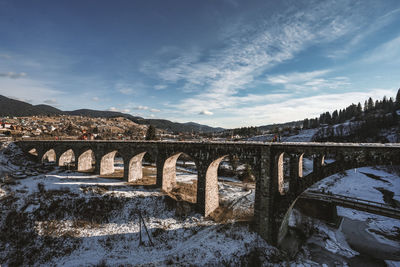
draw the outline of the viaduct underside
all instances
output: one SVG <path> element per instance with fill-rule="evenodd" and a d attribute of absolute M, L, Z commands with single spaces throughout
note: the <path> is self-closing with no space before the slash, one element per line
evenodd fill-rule
<path fill-rule="evenodd" d="M 206 216 L 213 212 L 219 206 L 218 185 L 218 168 L 222 160 L 229 156 L 234 156 L 244 163 L 249 165 L 256 180 L 254 211 L 254 225 L 256 230 L 264 239 L 273 244 L 277 243 L 279 228 L 288 209 L 300 194 L 311 185 L 327 176 L 349 169 L 365 166 L 384 165 L 400 165 L 400 144 L 369 144 L 315 143 L 266 143 L 244 142 L 173 142 L 151 141 L 77 141 L 20 141 L 16 143 L 26 152 L 35 153 L 41 162 L 45 157 L 61 166 L 74 160 L 78 171 L 86 171 L 91 169 L 98 174 L 108 174 L 114 172 L 114 159 L 117 152 L 124 162 L 124 179 L 128 182 L 142 179 L 142 162 L 147 153 L 155 160 L 157 171 L 156 185 L 166 192 L 172 191 L 176 183 L 176 165 L 178 157 L 183 153 L 191 157 L 196 166 L 198 175 L 197 186 L 197 206 L 200 212 Z M 303 159 L 312 159 L 312 171 L 304 176 L 303 169 Z"/>

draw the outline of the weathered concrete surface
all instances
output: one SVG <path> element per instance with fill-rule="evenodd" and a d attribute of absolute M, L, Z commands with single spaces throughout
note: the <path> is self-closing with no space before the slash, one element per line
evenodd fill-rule
<path fill-rule="evenodd" d="M 55 162 L 56 160 L 56 152 L 52 149 L 48 150 L 42 157 L 42 161 L 45 162 Z"/>
<path fill-rule="evenodd" d="M 80 155 L 78 159 L 78 166 L 77 170 L 80 171 L 87 171 L 92 169 L 93 159 L 94 155 L 92 150 L 87 150 Z"/>
<path fill-rule="evenodd" d="M 125 167 L 125 163 L 124 166 L 124 177 L 128 177 L 128 182 L 131 182 L 141 180 L 143 176 L 142 167 L 142 162 L 143 158 L 146 153 L 147 152 L 143 152 L 133 157 L 132 158 L 129 162 L 128 168 Z"/>
<path fill-rule="evenodd" d="M 100 175 L 104 175 L 111 174 L 114 172 L 114 161 L 115 155 L 117 152 L 118 151 L 113 151 L 109 153 L 108 153 L 101 158 L 100 173 Z"/>
<path fill-rule="evenodd" d="M 141 179 L 142 160 L 145 153 L 149 153 L 156 162 L 157 172 L 157 186 L 166 191 L 172 190 L 176 184 L 176 161 L 182 152 L 192 158 L 196 165 L 198 173 L 197 194 L 197 205 L 201 213 L 208 215 L 218 207 L 218 192 L 217 173 L 218 167 L 222 159 L 227 156 L 236 156 L 242 163 L 249 164 L 256 179 L 255 207 L 254 218 L 255 229 L 263 238 L 272 243 L 276 243 L 279 227 L 286 212 L 298 195 L 315 182 L 335 173 L 349 169 L 363 166 L 400 164 L 400 144 L 375 144 L 301 143 L 268 143 L 246 142 L 167 142 L 145 141 L 18 141 L 18 145 L 27 152 L 35 148 L 38 155 L 38 160 L 42 160 L 43 156 L 56 160 L 66 151 L 71 149 L 78 160 L 78 170 L 84 171 L 92 168 L 93 158 L 95 162 L 95 173 L 107 174 L 114 170 L 114 155 L 118 152 L 124 160 L 124 176 L 127 181 L 131 181 Z M 313 172 L 303 177 L 302 164 L 304 154 L 314 157 Z M 284 173 L 290 173 L 289 188 L 283 191 Z M 289 170 L 284 171 L 283 155 L 287 155 L 290 159 L 288 166 Z M 323 163 L 325 154 L 335 158 L 335 162 L 328 164 Z M 52 149 L 56 153 L 45 154 Z"/>
<path fill-rule="evenodd" d="M 72 149 L 70 149 L 68 150 L 62 154 L 61 155 L 58 159 L 58 166 L 64 166 L 68 164 L 69 163 L 75 162 L 75 156 Z"/>

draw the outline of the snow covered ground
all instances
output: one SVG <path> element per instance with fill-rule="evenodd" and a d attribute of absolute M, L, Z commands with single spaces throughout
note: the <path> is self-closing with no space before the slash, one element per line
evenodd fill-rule
<path fill-rule="evenodd" d="M 302 249 L 308 252 L 312 260 L 331 264 L 336 261 L 345 264 L 360 266 L 373 263 L 391 266 L 400 266 L 400 220 L 342 207 L 337 207 L 338 215 L 344 218 L 338 229 L 319 220 L 305 216 L 295 209 L 291 215 L 289 225 L 295 228 L 300 228 L 310 235 Z M 389 204 L 400 207 L 400 178 L 395 169 L 390 167 L 377 166 L 379 167 L 366 167 L 349 170 L 344 173 L 330 176 L 312 186 L 309 190 L 315 190 L 350 196 L 372 201 Z M 318 255 L 324 255 L 322 260 Z"/>
<path fill-rule="evenodd" d="M 39 170 L 39 174 L 22 179 L 13 179 L 9 174 L 16 171 L 22 171 L 39 167 L 27 164 L 22 168 L 12 163 L 14 155 L 19 155 L 18 149 L 12 145 L 0 151 L 0 161 L 7 174 L 0 184 L 0 224 L 1 228 L 0 241 L 0 266 L 26 265 L 45 266 L 51 265 L 58 266 L 130 265 L 135 266 L 194 265 L 198 266 L 239 265 L 251 265 L 252 261 L 261 259 L 267 265 L 282 258 L 280 251 L 269 245 L 248 227 L 247 223 L 230 223 L 220 224 L 206 218 L 191 210 L 184 215 L 178 212 L 179 205 L 167 197 L 158 189 L 153 189 L 142 186 L 131 186 L 118 179 L 99 178 L 95 175 L 66 171 L 55 167 L 52 171 Z M 232 186 L 222 185 L 222 189 L 227 199 L 236 197 L 253 191 L 234 190 Z M 149 233 L 148 237 L 143 227 L 140 233 L 139 213 L 143 217 Z M 138 244 L 142 234 L 143 245 Z M 151 247 L 149 237 L 155 245 Z M 186 174 L 192 179 L 194 174 Z M 248 196 L 254 202 L 254 196 Z M 182 178 L 183 174 L 178 176 L 178 180 Z"/>
<path fill-rule="evenodd" d="M 281 142 L 310 142 L 315 133 L 319 130 L 317 129 L 308 129 L 304 130 L 301 130 L 298 135 L 286 136 L 281 137 Z M 245 139 L 248 141 L 269 142 L 273 139 L 274 135 L 275 134 L 267 134 L 265 135 L 260 135 L 252 137 Z"/>

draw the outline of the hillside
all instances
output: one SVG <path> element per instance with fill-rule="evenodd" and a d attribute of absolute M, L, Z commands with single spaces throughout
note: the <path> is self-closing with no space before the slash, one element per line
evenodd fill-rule
<path fill-rule="evenodd" d="M 17 117 L 26 116 L 49 115 L 60 115 L 62 114 L 78 116 L 97 117 L 107 118 L 122 117 L 126 118 L 138 124 L 147 125 L 152 125 L 157 128 L 171 132 L 214 132 L 224 130 L 221 128 L 216 128 L 191 122 L 185 123 L 180 123 L 162 119 L 147 119 L 120 112 L 85 109 L 81 109 L 70 111 L 62 111 L 51 106 L 42 104 L 40 105 L 34 105 L 21 101 L 8 98 L 0 95 L 0 116 L 13 116 Z"/>
<path fill-rule="evenodd" d="M 35 106 L 25 102 L 8 98 L 0 95 L 0 116 L 23 116 L 46 115 L 53 115 L 62 114 L 62 111 L 50 106 L 46 105 L 39 105 Z"/>

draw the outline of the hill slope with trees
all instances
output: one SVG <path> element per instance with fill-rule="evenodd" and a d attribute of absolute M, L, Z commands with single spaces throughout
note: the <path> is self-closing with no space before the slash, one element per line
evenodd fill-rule
<path fill-rule="evenodd" d="M 223 128 L 216 128 L 191 122 L 185 123 L 172 122 L 172 121 L 160 119 L 144 119 L 144 118 L 124 113 L 112 111 L 105 111 L 86 109 L 82 109 L 71 111 L 63 111 L 48 105 L 40 104 L 42 105 L 34 105 L 21 101 L 13 99 L 0 95 L 0 116 L 4 117 L 7 116 L 13 117 L 32 116 L 39 116 L 70 115 L 92 117 L 98 118 L 99 117 L 107 118 L 122 117 L 126 118 L 138 124 L 147 125 L 151 125 L 156 128 L 172 132 L 215 132 L 223 130 Z"/>

